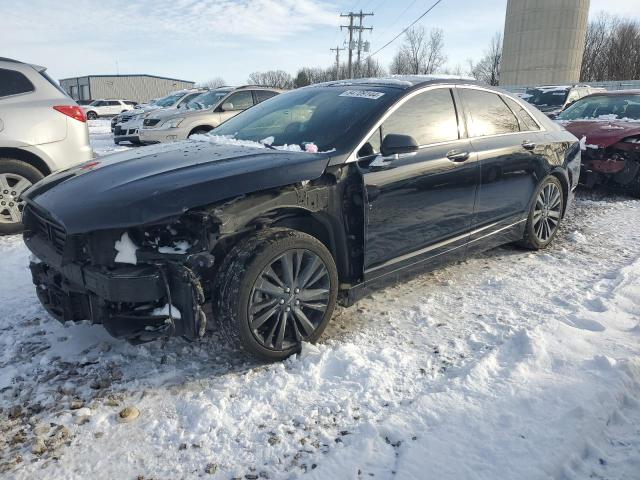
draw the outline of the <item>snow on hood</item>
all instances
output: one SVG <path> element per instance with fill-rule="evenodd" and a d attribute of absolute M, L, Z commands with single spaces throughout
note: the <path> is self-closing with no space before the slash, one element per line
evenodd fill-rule
<path fill-rule="evenodd" d="M 623 139 L 632 136 L 640 135 L 640 121 L 631 122 L 618 119 L 612 120 L 603 119 L 571 120 L 573 121 L 561 120 L 556 122 L 562 126 L 578 138 L 585 137 L 585 147 L 588 143 L 589 148 L 606 148 L 619 142 Z"/>
<path fill-rule="evenodd" d="M 316 153 L 330 153 L 336 150 L 334 149 L 324 152 L 319 152 L 317 146 L 311 142 L 305 144 L 304 150 L 297 144 L 288 145 L 288 144 L 278 146 L 278 145 L 273 146 L 272 144 L 275 140 L 273 136 L 267 137 L 259 142 L 236 139 L 229 135 L 217 135 L 206 133 L 208 134 L 195 134 L 190 136 L 190 140 L 200 142 L 208 142 L 220 145 L 228 145 L 264 149 L 270 148 L 278 150 L 297 152 Z"/>

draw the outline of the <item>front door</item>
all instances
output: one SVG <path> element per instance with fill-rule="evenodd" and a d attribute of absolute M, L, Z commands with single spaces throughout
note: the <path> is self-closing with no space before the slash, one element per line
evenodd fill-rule
<path fill-rule="evenodd" d="M 388 118 L 359 152 L 362 158 L 359 162 L 365 185 L 366 230 L 365 235 L 365 279 L 370 280 L 390 273 L 403 267 L 428 261 L 437 258 L 443 261 L 462 254 L 471 224 L 478 181 L 478 167 L 474 153 L 459 120 L 450 88 L 440 87 L 423 92 L 409 98 Z M 412 136 L 421 147 L 417 153 L 409 156 L 402 156 L 383 167 L 375 166 L 381 162 L 372 161 L 384 136 L 392 133 Z"/>

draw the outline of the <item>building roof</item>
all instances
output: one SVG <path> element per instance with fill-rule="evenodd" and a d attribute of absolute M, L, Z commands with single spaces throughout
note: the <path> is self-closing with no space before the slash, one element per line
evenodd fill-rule
<path fill-rule="evenodd" d="M 69 80 L 73 80 L 81 78 L 120 77 L 143 77 L 156 78 L 164 80 L 176 81 L 180 82 L 196 84 L 194 81 L 173 78 L 147 74 L 100 74 L 98 75 L 87 75 L 60 79 L 60 81 Z"/>

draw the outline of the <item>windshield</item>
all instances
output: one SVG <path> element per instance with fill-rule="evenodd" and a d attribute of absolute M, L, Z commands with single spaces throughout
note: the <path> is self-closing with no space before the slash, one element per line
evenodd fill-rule
<path fill-rule="evenodd" d="M 583 98 L 572 105 L 563 112 L 556 118 L 559 120 L 596 119 L 615 120 L 640 121 L 640 94 L 630 95 L 596 95 Z"/>
<path fill-rule="evenodd" d="M 212 131 L 212 135 L 223 135 L 238 139 L 270 144 L 274 146 L 297 145 L 304 149 L 306 144 L 316 144 L 318 152 L 341 148 L 346 142 L 357 141 L 366 125 L 375 121 L 379 114 L 397 97 L 398 91 L 370 85 L 365 88 L 356 86 L 344 87 L 310 87 L 282 94 L 265 101 L 235 116 Z"/>
<path fill-rule="evenodd" d="M 187 108 L 197 110 L 210 108 L 217 104 L 221 99 L 229 93 L 229 90 L 211 90 L 200 95 L 196 97 L 187 104 Z"/>
<path fill-rule="evenodd" d="M 570 89 L 556 89 L 552 90 L 532 89 L 525 93 L 531 97 L 526 98 L 526 101 L 538 107 L 555 106 L 559 107 L 564 105 Z"/>
<path fill-rule="evenodd" d="M 168 107 L 172 105 L 185 95 L 183 94 L 185 93 L 178 93 L 180 94 L 175 94 L 167 96 L 156 101 L 152 104 L 161 107 Z"/>

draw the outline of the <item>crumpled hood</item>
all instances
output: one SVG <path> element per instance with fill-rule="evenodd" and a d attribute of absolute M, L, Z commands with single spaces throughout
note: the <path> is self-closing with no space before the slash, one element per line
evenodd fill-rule
<path fill-rule="evenodd" d="M 123 228 L 150 223 L 182 214 L 187 210 L 244 194 L 317 178 L 322 175 L 330 159 L 329 155 L 274 150 L 191 141 L 185 141 L 135 149 L 101 158 L 49 176 L 28 189 L 22 196 L 26 201 L 47 212 L 49 216 L 64 226 L 68 235 L 112 228 Z"/>
<path fill-rule="evenodd" d="M 625 138 L 636 135 L 640 135 L 640 122 L 612 121 L 573 121 L 569 122 L 560 122 L 565 128 L 578 138 L 586 137 L 586 143 L 592 145 L 596 145 L 602 148 L 606 148 L 617 143 Z"/>

